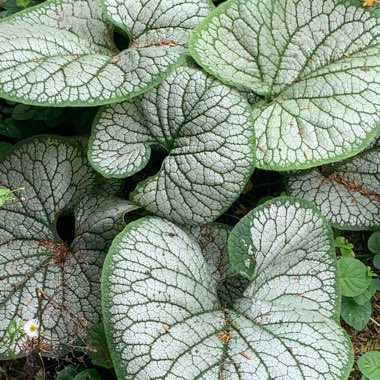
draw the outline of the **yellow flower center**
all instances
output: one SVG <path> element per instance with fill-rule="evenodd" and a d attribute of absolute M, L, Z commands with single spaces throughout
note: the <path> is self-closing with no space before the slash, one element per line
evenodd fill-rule
<path fill-rule="evenodd" d="M 30 327 L 30 331 L 33 332 L 37 331 L 37 326 L 35 325 L 31 325 Z"/>

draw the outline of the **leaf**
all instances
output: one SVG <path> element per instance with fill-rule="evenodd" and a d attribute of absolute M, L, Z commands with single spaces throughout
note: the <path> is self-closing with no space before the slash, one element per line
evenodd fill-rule
<path fill-rule="evenodd" d="M 352 349 L 344 331 L 336 323 L 338 311 L 336 274 L 331 230 L 323 219 L 316 217 L 317 212 L 292 198 L 273 199 L 273 214 L 283 215 L 286 208 L 294 219 L 315 218 L 315 228 L 320 231 L 319 238 L 326 245 L 316 254 L 308 243 L 302 246 L 303 230 L 299 236 L 300 248 L 319 257 L 320 266 L 308 267 L 308 260 L 303 258 L 299 264 L 290 266 L 294 252 L 283 249 L 276 260 L 263 256 L 258 257 L 253 280 L 241 299 L 237 300 L 232 308 L 220 305 L 215 284 L 201 250 L 193 237 L 169 221 L 155 217 L 144 218 L 129 224 L 115 239 L 106 258 L 102 275 L 102 300 L 105 328 L 118 379 L 224 379 L 259 380 L 280 379 L 323 379 L 327 380 L 346 379 L 352 364 Z M 283 220 L 272 218 L 263 207 L 249 214 L 250 226 L 282 224 Z M 260 237 L 261 242 L 272 241 L 271 229 L 264 228 Z M 308 273 L 303 269 L 303 262 L 309 269 Z M 299 273 L 301 278 L 293 280 Z"/>
<path fill-rule="evenodd" d="M 324 166 L 322 173 L 315 169 L 305 175 L 290 178 L 287 186 L 289 194 L 314 202 L 335 228 L 350 230 L 364 230 L 380 228 L 380 196 L 379 192 L 380 184 L 380 135 L 378 135 L 364 151 L 351 159 L 332 165 Z"/>
<path fill-rule="evenodd" d="M 371 316 L 372 311 L 371 304 L 369 301 L 366 302 L 362 305 L 357 304 L 352 298 L 342 297 L 341 311 L 341 315 L 345 322 L 354 328 L 359 331 L 363 330 L 368 323 Z"/>
<path fill-rule="evenodd" d="M 177 68 L 159 87 L 139 97 L 123 103 L 111 105 L 101 110 L 95 122 L 90 140 L 89 158 L 93 167 L 106 177 L 121 177 L 130 176 L 145 167 L 150 157 L 150 146 L 157 143 L 168 152 L 159 172 L 140 183 L 132 193 L 129 198 L 151 212 L 182 224 L 203 224 L 213 221 L 227 209 L 241 193 L 253 170 L 255 161 L 254 154 L 255 139 L 249 106 L 238 93 L 199 70 L 186 67 Z"/>
<path fill-rule="evenodd" d="M 4 142 L 0 142 L 0 160 L 2 160 L 8 153 L 11 150 L 12 146 L 11 144 Z"/>
<path fill-rule="evenodd" d="M 380 254 L 378 254 L 374 256 L 373 261 L 373 265 L 378 269 L 380 269 Z"/>
<path fill-rule="evenodd" d="M 257 149 L 258 167 L 273 170 L 285 170 L 304 169 L 350 157 L 359 152 L 369 143 L 379 129 L 380 105 L 377 99 L 380 93 L 380 20 L 370 12 L 341 1 L 303 0 L 276 1 L 236 0 L 227 2 L 218 8 L 194 30 L 190 42 L 190 51 L 197 62 L 206 70 L 224 82 L 238 87 L 242 86 L 264 96 L 265 100 L 252 108 L 258 142 Z"/>
<path fill-rule="evenodd" d="M 238 275 L 231 267 L 228 254 L 228 240 L 232 227 L 218 223 L 213 223 L 203 226 L 193 226 L 189 227 L 189 231 L 195 238 L 200 247 L 205 261 L 208 265 L 208 269 L 214 285 L 216 286 L 219 300 L 222 305 L 232 305 L 236 299 L 241 297 L 248 285 L 248 280 Z"/>
<path fill-rule="evenodd" d="M 378 351 L 371 351 L 364 354 L 358 359 L 357 363 L 358 367 L 362 374 L 368 378 L 368 380 L 376 380 L 380 378 L 380 352 Z"/>
<path fill-rule="evenodd" d="M 123 216 L 126 211 L 138 208 L 127 201 L 111 197 L 105 199 L 100 196 L 91 195 L 97 185 L 97 175 L 90 166 L 79 143 L 72 139 L 49 136 L 43 136 L 22 141 L 14 147 L 12 151 L 0 164 L 0 182 L 10 189 L 22 188 L 26 189 L 13 194 L 19 198 L 17 202 L 4 205 L 0 210 L 0 302 L 6 311 L 0 321 L 0 337 L 11 321 L 37 319 L 41 317 L 44 334 L 41 340 L 44 352 L 49 355 L 62 353 L 73 341 L 86 336 L 86 320 L 90 323 L 98 322 L 100 318 L 100 273 L 104 257 L 113 238 L 125 226 Z M 73 210 L 76 226 L 74 241 L 69 245 L 61 239 L 57 231 L 57 221 L 59 216 Z M 19 336 L 10 348 L 16 356 L 24 356 L 32 349 L 26 343 L 27 336 Z M 9 356 L 6 347 L 0 347 L 0 358 L 4 359 Z"/>
<path fill-rule="evenodd" d="M 184 2 L 180 0 L 165 0 L 161 1 L 139 0 L 127 0 L 120 2 L 113 0 L 102 0 L 105 8 L 106 14 L 114 24 L 125 30 L 132 39 L 132 46 L 139 47 L 149 44 L 164 42 L 187 47 L 189 37 L 192 29 L 214 9 L 212 2 L 208 0 L 188 0 Z"/>
<path fill-rule="evenodd" d="M 372 279 L 370 284 L 368 288 L 363 292 L 357 296 L 352 298 L 358 305 L 363 305 L 368 301 L 370 301 L 372 297 L 376 294 L 376 291 L 380 289 L 380 280 L 378 279 Z"/>
<path fill-rule="evenodd" d="M 380 231 L 376 231 L 372 233 L 368 240 L 368 248 L 370 251 L 371 252 L 375 254 L 380 254 Z"/>
<path fill-rule="evenodd" d="M 102 377 L 101 379 L 100 375 L 96 369 L 92 368 L 90 369 L 85 369 L 85 370 L 78 373 L 73 379 L 74 380 L 102 380 Z"/>
<path fill-rule="evenodd" d="M 371 277 L 367 276 L 367 267 L 360 261 L 353 258 L 345 257 L 338 260 L 338 269 L 341 291 L 343 296 L 349 297 L 353 297 L 357 296 L 363 292 L 367 289 L 371 282 Z"/>
<path fill-rule="evenodd" d="M 81 371 L 85 370 L 85 367 L 79 364 L 70 364 L 67 366 L 62 370 L 58 372 L 56 377 L 55 380 L 73 380 L 76 374 L 80 373 Z"/>
<path fill-rule="evenodd" d="M 90 328 L 87 345 L 89 346 L 86 351 L 92 362 L 95 366 L 96 365 L 100 366 L 104 368 L 113 368 L 113 364 L 109 352 L 103 323 L 101 322 L 90 326 Z"/>
<path fill-rule="evenodd" d="M 186 50 L 180 46 L 172 46 L 164 41 L 158 42 L 147 37 L 145 43 L 139 47 L 132 47 L 119 53 L 112 38 L 113 26 L 104 16 L 99 2 L 95 0 L 49 0 L 38 6 L 16 14 L 0 22 L 0 96 L 4 98 L 30 104 L 47 105 L 72 106 L 105 104 L 133 97 L 159 84 L 170 71 L 186 59 Z M 184 16 L 196 23 L 203 17 L 192 13 L 193 7 L 184 6 Z M 150 20 L 142 16 L 139 21 L 144 24 Z M 171 7 L 174 2 L 168 2 L 167 6 Z M 155 17 L 161 17 L 159 11 Z M 202 4 L 204 0 L 197 0 Z"/>

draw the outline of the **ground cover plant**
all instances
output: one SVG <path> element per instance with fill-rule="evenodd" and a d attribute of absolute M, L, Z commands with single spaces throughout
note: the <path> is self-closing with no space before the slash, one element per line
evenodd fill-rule
<path fill-rule="evenodd" d="M 379 380 L 380 346 L 380 234 L 380 15 L 375 1 L 333 0 L 233 0 L 213 2 L 209 0 L 61 0 L 33 1 L 8 0 L 0 3 L 0 211 L 0 377 L 7 379 L 206 379 Z"/>

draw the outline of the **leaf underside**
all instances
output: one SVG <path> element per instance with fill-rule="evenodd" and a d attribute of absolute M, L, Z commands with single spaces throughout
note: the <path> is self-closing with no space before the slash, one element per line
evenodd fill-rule
<path fill-rule="evenodd" d="M 236 0 L 227 2 L 218 8 L 203 22 L 194 31 L 190 41 L 190 49 L 193 56 L 203 68 L 225 82 L 240 87 L 245 87 L 264 96 L 266 100 L 253 108 L 253 113 L 258 142 L 257 149 L 258 167 L 274 170 L 304 169 L 350 157 L 362 150 L 377 133 L 380 119 L 380 21 L 371 12 L 339 1 L 309 0 L 266 1 L 246 0 Z"/>
<path fill-rule="evenodd" d="M 3 337 L 4 332 L 11 321 L 37 319 L 41 318 L 44 334 L 41 340 L 42 351 L 52 354 L 59 354 L 79 338 L 86 335 L 86 329 L 82 321 L 98 322 L 100 318 L 100 292 L 99 285 L 100 273 L 105 253 L 115 235 L 124 227 L 123 214 L 129 209 L 137 209 L 127 201 L 91 195 L 92 191 L 98 186 L 97 175 L 90 166 L 79 143 L 71 139 L 44 136 L 23 141 L 15 146 L 13 150 L 0 164 L 0 183 L 12 189 L 25 188 L 17 194 L 18 198 L 17 202 L 0 207 L 0 304 L 4 306 L 4 313 L 0 323 L 0 336 Z M 60 215 L 73 211 L 76 222 L 75 238 L 70 246 L 61 239 L 57 231 L 57 220 Z M 0 350 L 0 358 L 27 355 L 33 347 L 26 336 L 19 336 L 9 348 L 15 353 L 11 356 L 2 341 Z"/>
<path fill-rule="evenodd" d="M 213 221 L 227 209 L 239 195 L 252 172 L 255 162 L 254 148 L 255 140 L 249 105 L 240 94 L 199 70 L 187 67 L 181 67 L 176 69 L 160 86 L 134 99 L 118 104 L 108 106 L 101 110 L 95 122 L 90 140 L 89 158 L 94 168 L 107 177 L 123 177 L 132 175 L 145 167 L 150 157 L 151 145 L 158 144 L 168 152 L 159 173 L 140 183 L 130 196 L 131 199 L 155 214 L 183 224 L 202 224 Z"/>
<path fill-rule="evenodd" d="M 340 229 L 353 230 L 362 230 L 375 229 L 380 228 L 380 137 L 379 134 L 364 151 L 351 159 L 332 165 L 325 166 L 322 171 L 314 170 L 304 175 L 291 177 L 288 182 L 288 191 L 290 195 L 303 198 L 316 204 L 333 226 Z"/>
<path fill-rule="evenodd" d="M 144 218 L 132 223 L 115 239 L 107 257 L 103 271 L 102 302 L 106 331 L 118 379 L 173 379 L 194 380 L 231 379 L 249 380 L 255 378 L 263 380 L 276 379 L 329 380 L 346 379 L 352 364 L 352 352 L 348 337 L 336 322 L 339 313 L 334 250 L 331 231 L 316 211 L 303 203 L 287 197 L 287 200 L 274 200 L 270 208 L 266 205 L 249 215 L 250 229 L 246 233 L 256 230 L 263 248 L 257 255 L 253 280 L 241 298 L 237 299 L 232 307 L 221 304 L 217 294 L 217 287 L 210 272 L 210 267 L 194 237 L 168 221 L 153 217 Z M 291 216 L 300 223 L 309 226 L 299 230 L 291 222 L 292 238 L 287 245 L 286 222 L 284 215 Z M 316 251 L 306 237 L 312 228 L 319 232 Z M 265 252 L 274 239 L 273 251 Z M 294 257 L 302 256 L 298 264 Z M 275 235 L 276 228 L 283 233 Z"/>

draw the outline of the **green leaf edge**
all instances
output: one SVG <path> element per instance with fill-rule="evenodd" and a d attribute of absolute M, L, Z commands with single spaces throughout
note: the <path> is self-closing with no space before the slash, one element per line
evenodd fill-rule
<path fill-rule="evenodd" d="M 108 287 L 106 279 L 110 278 L 111 272 L 111 262 L 113 254 L 117 253 L 117 247 L 121 242 L 125 234 L 129 232 L 133 228 L 137 227 L 150 217 L 144 217 L 128 224 L 114 239 L 110 247 L 107 255 L 104 261 L 101 278 L 101 300 L 104 328 L 112 361 L 114 365 L 114 369 L 118 379 L 124 379 L 127 374 L 123 372 L 122 367 L 120 364 L 123 360 L 120 355 L 113 342 L 111 333 L 112 329 L 112 325 L 109 321 L 111 316 L 109 312 L 110 308 L 110 300 Z M 287 200 L 293 203 L 296 201 L 303 205 L 313 209 L 323 221 L 323 225 L 330 234 L 330 242 L 333 248 L 334 240 L 332 230 L 326 219 L 313 204 L 302 199 L 294 197 L 278 197 L 270 202 L 277 202 L 281 205 L 283 201 Z M 342 327 L 342 331 L 349 349 L 349 354 L 348 361 L 342 376 L 341 380 L 347 380 L 349 376 L 354 363 L 354 351 L 352 343 L 347 332 Z M 334 320 L 340 327 L 340 314 L 341 296 L 340 292 L 339 281 L 336 281 L 336 306 L 334 312 Z M 244 219 L 257 210 L 261 210 L 267 207 L 265 203 L 252 211 L 243 218 Z M 229 236 L 227 248 L 230 255 L 230 238 Z M 335 270 L 337 270 L 337 266 L 335 262 Z"/>
<path fill-rule="evenodd" d="M 303 170 L 312 169 L 318 166 L 326 164 L 331 164 L 339 162 L 343 160 L 349 159 L 365 151 L 365 150 L 370 144 L 380 131 L 380 121 L 367 136 L 363 141 L 361 145 L 358 146 L 354 149 L 348 152 L 345 151 L 341 154 L 328 159 L 314 160 L 310 160 L 304 163 L 297 165 L 295 164 L 286 166 L 272 165 L 262 165 L 258 159 L 256 167 L 260 169 L 280 172 L 284 171 L 297 170 Z M 342 229 L 346 226 L 335 226 L 338 228 Z M 368 230 L 367 226 L 364 230 Z M 288 191 L 288 187 L 286 190 Z"/>
<path fill-rule="evenodd" d="M 115 22 L 110 14 L 106 5 L 105 4 L 105 0 L 100 0 L 100 5 L 103 11 L 103 13 L 110 22 L 118 27 L 127 35 L 130 40 L 133 38 L 132 29 L 130 28 L 126 25 L 121 23 Z M 209 3 L 210 11 L 211 13 L 215 8 L 215 6 L 212 0 L 205 0 Z M 139 35 L 143 35 L 146 31 Z"/>
<path fill-rule="evenodd" d="M 111 274 L 111 261 L 114 254 L 118 252 L 117 248 L 121 242 L 125 234 L 129 232 L 133 228 L 138 227 L 141 223 L 150 217 L 144 217 L 134 221 L 130 222 L 114 239 L 109 249 L 103 264 L 101 276 L 101 304 L 104 328 L 109 350 L 114 367 L 117 379 L 124 379 L 127 374 L 123 373 L 121 363 L 123 360 L 119 352 L 116 348 L 113 342 L 111 333 L 112 329 L 112 325 L 109 321 L 111 316 L 109 312 L 111 304 L 109 294 L 108 284 L 106 279 L 110 278 Z"/>
<path fill-rule="evenodd" d="M 308 160 L 307 163 L 296 165 L 298 164 L 289 165 L 285 167 L 277 165 L 262 165 L 259 160 L 256 160 L 256 167 L 263 170 L 280 171 L 298 170 L 309 169 L 323 164 L 334 163 L 349 158 L 362 152 L 371 142 L 380 131 L 380 121 L 367 136 L 363 143 L 354 149 L 347 153 L 345 152 L 331 159 L 313 160 L 312 161 Z M 233 82 L 222 78 L 208 66 L 202 64 L 197 53 L 196 54 L 195 46 L 198 36 L 203 29 L 209 25 L 211 19 L 220 15 L 225 9 L 230 7 L 230 4 L 234 3 L 237 0 L 228 0 L 219 6 L 192 30 L 189 42 L 189 50 L 191 55 L 201 68 L 218 79 L 223 83 L 236 88 L 237 85 Z M 359 9 L 363 9 L 361 5 L 353 0 L 339 0 L 336 2 L 350 6 L 354 6 Z M 252 111 L 260 106 L 264 101 L 256 103 L 254 106 L 251 106 Z M 380 18 L 380 13 L 376 14 L 373 10 L 370 10 L 373 17 Z M 248 89 L 248 90 L 252 91 L 254 90 Z M 268 103 L 269 106 L 272 103 Z"/>
<path fill-rule="evenodd" d="M 151 81 L 148 85 L 141 89 L 127 94 L 121 97 L 115 97 L 99 101 L 80 101 L 72 102 L 68 101 L 57 103 L 50 103 L 47 101 L 39 101 L 10 96 L 5 92 L 0 89 L 0 98 L 24 104 L 39 106 L 60 107 L 92 107 L 110 104 L 130 99 L 158 86 L 167 76 L 178 67 L 188 62 L 190 56 L 184 55 L 178 59 L 176 63 L 169 65 L 165 71 L 161 73 L 161 75 L 157 76 L 155 80 Z M 0 19 L 0 25 L 7 22 L 8 20 L 16 18 L 20 15 L 26 14 L 36 9 L 43 8 L 52 3 L 56 3 L 56 0 L 47 0 L 47 1 L 32 7 L 23 10 L 3 19 Z M 114 28 L 111 29 L 114 33 Z M 102 4 L 104 0 L 101 1 Z"/>
<path fill-rule="evenodd" d="M 220 5 L 215 9 L 203 20 L 194 28 L 190 36 L 189 43 L 189 51 L 192 57 L 201 68 L 222 82 L 232 87 L 236 88 L 236 84 L 232 81 L 227 80 L 223 79 L 208 66 L 203 65 L 200 60 L 198 54 L 196 53 L 195 46 L 198 36 L 203 29 L 209 25 L 211 19 L 218 16 L 223 13 L 225 9 L 230 7 L 230 4 L 235 2 L 235 0 L 228 0 Z M 247 89 L 252 92 L 254 91 L 248 88 Z"/>

